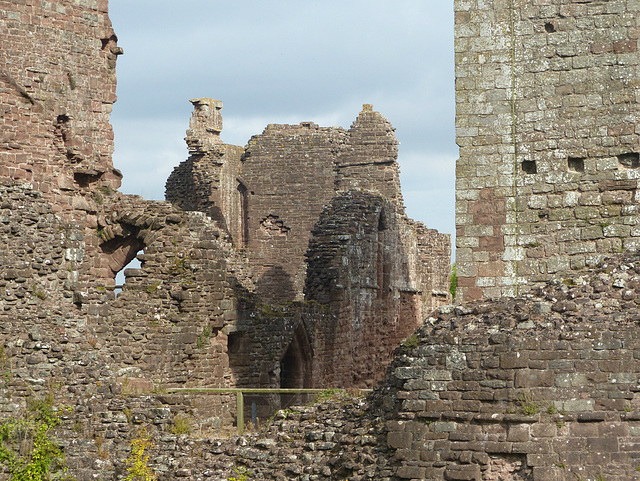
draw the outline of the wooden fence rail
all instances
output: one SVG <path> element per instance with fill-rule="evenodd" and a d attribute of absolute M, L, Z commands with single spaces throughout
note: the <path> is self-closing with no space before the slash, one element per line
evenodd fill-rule
<path fill-rule="evenodd" d="M 173 393 L 217 394 L 229 394 L 236 393 L 236 412 L 238 433 L 243 435 L 244 429 L 244 394 L 314 394 L 325 393 L 333 390 L 338 391 L 343 389 L 325 389 L 269 388 L 168 388 L 166 392 Z M 373 391 L 370 389 L 357 389 L 362 393 L 367 393 Z"/>

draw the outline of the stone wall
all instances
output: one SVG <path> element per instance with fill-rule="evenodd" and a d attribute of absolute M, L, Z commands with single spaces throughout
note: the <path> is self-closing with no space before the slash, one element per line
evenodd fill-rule
<path fill-rule="evenodd" d="M 79 424 L 91 424 L 93 415 L 113 418 L 112 397 L 158 392 L 174 387 L 307 387 L 327 381 L 313 375 L 314 350 L 320 326 L 331 325 L 334 315 L 317 303 L 301 303 L 275 309 L 268 302 L 291 300 L 304 272 L 304 255 L 312 227 L 326 202 L 335 194 L 335 159 L 348 133 L 341 129 L 322 129 L 309 123 L 298 126 L 271 126 L 245 149 L 221 143 L 221 103 L 205 99 L 193 100 L 195 110 L 187 136 L 191 156 L 170 180 L 183 195 L 172 200 L 184 209 L 165 202 L 152 202 L 118 193 L 119 174 L 110 163 L 114 140 L 107 120 L 115 94 L 115 59 L 121 52 L 109 22 L 106 2 L 70 1 L 58 3 L 2 2 L 0 36 L 7 65 L 1 76 L 2 115 L 0 190 L 0 254 L 4 262 L 0 277 L 0 346 L 7 358 L 5 373 L 10 382 L 2 392 L 3 418 L 11 418 L 52 386 L 62 386 L 50 396 L 55 405 L 70 404 Z M 202 405 L 197 397 L 187 403 L 194 417 L 207 426 L 232 424 L 235 408 L 228 395 L 220 395 Z M 363 143 L 372 144 L 377 122 L 392 152 L 396 142 L 390 125 L 368 109 Z M 248 264 L 242 246 L 271 256 L 270 264 L 255 253 Z M 305 215 L 292 215 L 301 199 L 314 207 Z M 291 270 L 291 289 L 272 290 L 287 274 Z M 126 281 L 120 293 L 115 287 L 115 275 L 124 270 Z M 381 171 L 386 183 L 397 187 L 397 173 L 390 178 L 385 164 Z M 277 151 L 283 141 L 290 142 L 286 160 Z M 368 383 L 382 376 L 383 367 L 379 362 Z M 264 174 L 264 166 L 279 159 L 280 167 Z M 352 380 L 346 374 L 332 380 L 341 386 Z M 126 268 L 135 257 L 140 261 L 140 268 Z M 325 166 L 327 177 L 318 176 L 318 165 Z M 270 414 L 283 400 L 269 404 Z M 289 175 L 291 164 L 297 162 L 294 176 Z M 271 265 L 273 272 L 259 270 Z"/>
<path fill-rule="evenodd" d="M 634 1 L 567 1 L 535 3 L 516 0 L 509 2 L 455 1 L 457 141 L 461 151 L 457 167 L 457 258 L 459 300 L 517 294 L 554 275 L 594 265 L 608 254 L 639 247 L 637 196 L 639 142 L 636 127 L 639 109 L 637 93 L 640 59 L 638 52 L 639 5 Z"/>
<path fill-rule="evenodd" d="M 414 346 L 397 357 L 390 373 L 391 392 L 385 394 L 396 401 L 392 404 L 382 397 L 379 406 L 386 404 L 396 419 L 388 423 L 387 443 L 394 450 L 398 476 L 402 479 L 515 479 L 554 480 L 587 479 L 628 480 L 637 478 L 638 451 L 638 331 L 639 257 L 609 259 L 596 272 L 547 285 L 528 298 L 469 304 L 443 310 L 418 332 Z"/>
<path fill-rule="evenodd" d="M 190 157 L 178 166 L 167 181 L 166 188 L 168 201 L 184 210 L 203 212 L 221 225 L 226 227 L 237 247 L 244 245 L 247 229 L 246 221 L 241 204 L 246 200 L 246 192 L 242 191 L 241 183 L 238 179 L 240 168 L 240 162 L 243 151 L 241 147 L 225 144 L 219 139 L 222 128 L 222 102 L 209 99 L 193 99 L 194 111 L 187 134 L 186 141 L 189 149 Z"/>
<path fill-rule="evenodd" d="M 306 272 L 304 257 L 309 241 L 310 233 L 322 210 L 335 194 L 334 175 L 334 158 L 345 134 L 342 129 L 324 128 L 310 122 L 295 126 L 270 124 L 263 133 L 252 137 L 245 150 L 242 167 L 242 179 L 248 192 L 247 207 L 247 218 L 248 234 L 245 245 L 248 258 L 256 277 L 258 292 L 264 298 L 278 303 L 303 299 L 302 293 Z"/>
<path fill-rule="evenodd" d="M 395 202 L 400 211 L 404 212 L 404 207 L 399 178 L 399 167 L 397 162 L 398 152 L 398 143 L 395 133 L 395 129 L 388 120 L 378 112 L 373 110 L 372 104 L 364 104 L 362 110 L 347 132 L 348 136 L 337 157 L 337 182 L 339 190 L 361 189 L 378 192 L 387 198 Z"/>
<path fill-rule="evenodd" d="M 65 439 L 65 453 L 79 479 L 87 479 L 99 468 L 106 474 L 124 474 L 130 442 L 144 427 L 153 440 L 148 464 L 164 479 L 183 477 L 223 480 L 243 475 L 248 479 L 336 480 L 340 479 L 413 480 L 603 480 L 619 481 L 636 479 L 640 455 L 640 407 L 637 390 L 640 256 L 608 259 L 594 271 L 543 286 L 524 298 L 481 301 L 456 307 L 443 307 L 398 349 L 384 380 L 368 399 L 350 399 L 326 391 L 311 405 L 283 410 L 256 432 L 222 438 L 212 436 L 211 425 L 199 420 L 207 401 L 183 395 L 151 394 L 140 396 L 116 390 L 93 394 L 93 409 L 82 409 L 66 419 L 59 434 Z M 189 434 L 175 433 L 179 417 L 187 418 Z M 34 334 L 22 347 L 28 349 L 43 341 Z M 6 409 L 18 409 L 13 403 L 5 403 Z"/>

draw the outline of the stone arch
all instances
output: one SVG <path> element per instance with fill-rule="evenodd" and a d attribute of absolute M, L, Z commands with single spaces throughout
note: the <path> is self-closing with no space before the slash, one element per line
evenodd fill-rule
<path fill-rule="evenodd" d="M 131 225 L 119 224 L 116 230 L 117 234 L 100 244 L 101 252 L 108 257 L 108 266 L 114 279 L 117 274 L 128 265 L 145 246 L 144 242 L 139 238 L 140 228 Z M 103 239 L 108 235 L 103 232 L 100 234 Z"/>

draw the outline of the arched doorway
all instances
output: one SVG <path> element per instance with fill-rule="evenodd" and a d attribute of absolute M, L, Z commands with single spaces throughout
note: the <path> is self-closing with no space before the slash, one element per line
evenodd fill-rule
<path fill-rule="evenodd" d="M 313 354 L 310 342 L 304 326 L 300 324 L 294 333 L 292 340 L 280 362 L 280 388 L 312 388 L 312 362 Z M 306 400 L 307 396 L 303 395 L 281 394 L 281 407 L 285 407 L 295 402 L 302 402 Z"/>

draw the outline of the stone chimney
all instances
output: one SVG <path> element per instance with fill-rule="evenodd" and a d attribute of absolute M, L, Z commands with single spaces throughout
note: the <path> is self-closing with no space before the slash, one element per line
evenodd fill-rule
<path fill-rule="evenodd" d="M 222 129 L 222 117 L 221 112 L 223 105 L 222 101 L 208 98 L 192 99 L 189 101 L 195 106 L 185 138 L 190 154 L 194 154 L 199 153 L 204 154 L 212 152 L 218 152 L 223 143 L 219 136 Z"/>

